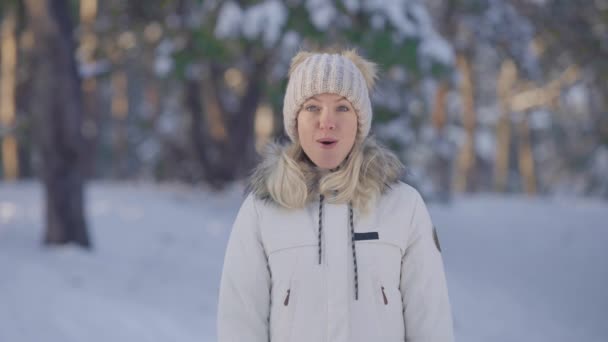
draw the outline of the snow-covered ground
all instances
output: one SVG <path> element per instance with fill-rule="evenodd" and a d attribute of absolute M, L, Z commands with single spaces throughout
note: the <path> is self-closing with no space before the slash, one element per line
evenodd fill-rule
<path fill-rule="evenodd" d="M 223 193 L 212 193 L 180 185 L 145 185 L 117 183 L 94 183 L 87 191 L 87 213 L 95 249 L 88 253 L 74 247 L 47 249 L 41 247 L 42 229 L 42 189 L 35 183 L 0 184 L 0 342 L 62 342 L 153 341 L 198 342 L 215 340 L 215 308 L 224 249 L 232 221 L 242 198 L 242 187 L 236 186 Z M 538 199 L 482 195 L 456 199 L 451 206 L 429 205 L 441 240 L 458 341 L 552 341 L 608 342 L 608 203 L 584 199 Z"/>

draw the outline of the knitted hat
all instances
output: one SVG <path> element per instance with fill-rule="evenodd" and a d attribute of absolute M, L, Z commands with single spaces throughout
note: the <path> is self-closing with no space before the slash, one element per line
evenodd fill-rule
<path fill-rule="evenodd" d="M 359 56 L 354 50 L 348 50 L 338 54 L 299 52 L 292 60 L 289 75 L 289 79 L 284 99 L 283 114 L 285 131 L 292 141 L 298 141 L 298 136 L 296 126 L 297 115 L 304 102 L 311 97 L 323 93 L 331 93 L 343 96 L 352 104 L 358 116 L 358 133 L 357 140 L 361 141 L 369 134 L 372 118 L 372 111 L 369 93 L 373 87 L 376 77 L 376 65 Z"/>

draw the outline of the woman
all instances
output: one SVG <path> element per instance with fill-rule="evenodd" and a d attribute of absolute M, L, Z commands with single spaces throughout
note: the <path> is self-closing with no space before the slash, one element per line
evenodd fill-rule
<path fill-rule="evenodd" d="M 272 148 L 252 176 L 251 189 L 236 218 L 227 247 L 220 289 L 218 313 L 218 337 L 220 342 L 269 341 L 274 342 L 297 341 L 315 342 L 392 341 L 436 342 L 453 341 L 452 319 L 440 249 L 428 211 L 419 192 L 398 180 L 403 167 L 395 156 L 368 137 L 373 117 L 369 94 L 376 77 L 376 66 L 350 50 L 336 54 L 300 52 L 292 59 L 283 110 L 285 130 L 292 142 L 285 146 Z"/>

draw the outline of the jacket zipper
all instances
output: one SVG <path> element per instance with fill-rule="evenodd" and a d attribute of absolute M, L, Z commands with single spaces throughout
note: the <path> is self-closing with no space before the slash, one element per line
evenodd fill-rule
<path fill-rule="evenodd" d="M 388 300 L 384 290 L 384 288 L 385 287 L 381 286 L 382 295 L 383 295 L 384 304 L 387 305 L 388 305 Z"/>
<path fill-rule="evenodd" d="M 288 306 L 289 302 L 290 293 L 290 289 L 288 289 L 287 292 L 284 302 L 284 306 Z"/>

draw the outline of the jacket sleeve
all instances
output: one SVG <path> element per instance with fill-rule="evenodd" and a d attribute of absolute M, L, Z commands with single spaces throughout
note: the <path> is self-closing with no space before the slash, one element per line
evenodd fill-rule
<path fill-rule="evenodd" d="M 261 342 L 268 342 L 268 337 L 270 302 L 270 275 L 267 262 L 267 258 L 262 244 L 258 222 L 258 217 L 254 201 L 253 195 L 249 195 L 242 205 L 234 222 L 226 250 L 219 292 L 218 316 L 218 342 L 240 342 L 244 341 Z"/>
<path fill-rule="evenodd" d="M 434 238 L 434 228 L 427 208 L 419 193 L 417 192 L 410 229 L 410 235 L 402 261 L 400 285 L 404 310 L 404 322 L 406 334 L 405 342 L 450 342 L 454 341 L 452 317 L 443 263 L 439 245 Z"/>

